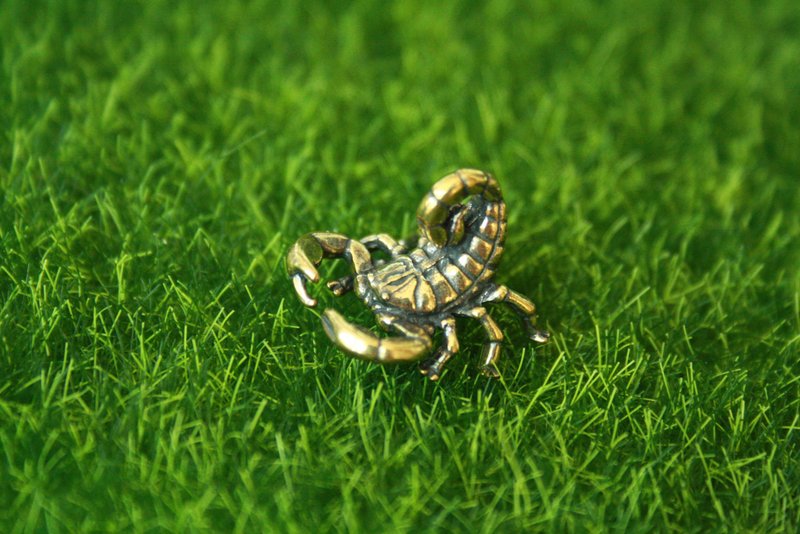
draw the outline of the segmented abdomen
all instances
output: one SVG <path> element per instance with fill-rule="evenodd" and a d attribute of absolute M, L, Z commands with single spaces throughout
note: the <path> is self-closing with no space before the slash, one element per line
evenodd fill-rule
<path fill-rule="evenodd" d="M 424 245 L 410 254 L 410 258 L 421 269 L 426 283 L 430 288 L 435 304 L 434 308 L 417 309 L 424 312 L 440 311 L 466 294 L 479 283 L 491 279 L 500 260 L 504 249 L 503 245 L 506 231 L 505 204 L 501 202 L 482 202 L 472 207 L 480 209 L 481 215 L 466 227 L 463 238 L 459 244 L 440 248 L 430 243 Z"/>
<path fill-rule="evenodd" d="M 469 293 L 477 284 L 492 277 L 502 255 L 506 228 L 505 206 L 496 179 L 479 171 L 469 171 L 468 180 L 459 171 L 437 182 L 420 207 L 420 246 L 407 256 L 400 257 L 381 267 L 369 275 L 370 285 L 380 299 L 390 305 L 418 313 L 439 312 Z M 430 221 L 430 213 L 440 211 L 445 207 L 448 213 L 452 205 L 470 195 L 474 195 L 464 207 L 464 225 L 458 241 L 442 246 L 431 240 L 423 229 Z M 445 231 L 443 237 L 445 244 L 454 237 L 447 231 L 447 215 L 434 228 L 434 233 Z M 454 177 L 462 186 L 456 187 Z"/>

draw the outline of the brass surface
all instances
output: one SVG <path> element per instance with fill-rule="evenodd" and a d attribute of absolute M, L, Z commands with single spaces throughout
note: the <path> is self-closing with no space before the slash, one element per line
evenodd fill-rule
<path fill-rule="evenodd" d="M 286 260 L 287 269 L 298 297 L 306 306 L 315 307 L 318 301 L 308 294 L 306 283 L 320 281 L 318 267 L 324 258 L 341 258 L 351 263 L 353 274 L 326 283 L 336 297 L 354 291 L 357 297 L 372 310 L 381 326 L 395 334 L 381 337 L 363 327 L 352 324 L 335 310 L 325 309 L 321 318 L 325 332 L 340 347 L 360 359 L 382 363 L 418 360 L 431 350 L 435 328 L 444 331 L 443 342 L 434 355 L 420 364 L 420 371 L 433 381 L 441 377 L 446 362 L 459 350 L 455 317 L 470 317 L 480 322 L 488 339 L 483 350 L 483 373 L 491 377 L 501 376 L 497 365 L 504 335 L 483 305 L 490 303 L 508 304 L 521 319 L 531 339 L 541 343 L 548 341 L 550 334 L 535 327 L 535 305 L 528 298 L 492 281 L 503 251 L 506 232 L 506 212 L 499 184 L 491 175 L 475 169 L 460 169 L 437 181 L 423 198 L 417 210 L 418 239 L 399 241 L 384 233 L 353 240 L 342 234 L 327 232 L 317 232 L 304 235 L 288 249 Z M 379 251 L 391 256 L 388 260 L 372 260 L 371 252 Z"/>

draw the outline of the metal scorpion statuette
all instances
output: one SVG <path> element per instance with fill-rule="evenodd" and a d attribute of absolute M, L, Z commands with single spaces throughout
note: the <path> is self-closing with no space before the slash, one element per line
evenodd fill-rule
<path fill-rule="evenodd" d="M 361 359 L 383 363 L 418 360 L 431 350 L 436 327 L 443 329 L 444 341 L 434 355 L 420 364 L 420 371 L 433 381 L 439 378 L 446 363 L 459 349 L 455 317 L 469 317 L 479 320 L 489 339 L 483 350 L 483 374 L 498 378 L 497 363 L 504 334 L 483 306 L 488 303 L 504 303 L 510 305 L 523 321 L 531 339 L 542 344 L 550 338 L 548 333 L 534 327 L 535 305 L 528 298 L 492 280 L 503 252 L 506 232 L 506 209 L 498 182 L 493 176 L 478 170 L 461 169 L 440 179 L 424 197 L 417 211 L 418 241 L 413 249 L 385 234 L 370 235 L 357 241 L 339 233 L 317 232 L 304 235 L 290 249 L 287 256 L 287 269 L 300 300 L 307 306 L 314 307 L 318 302 L 307 294 L 306 281 L 319 282 L 318 266 L 324 258 L 343 258 L 351 263 L 354 274 L 327 283 L 328 288 L 338 297 L 352 290 L 372 310 L 381 326 L 400 335 L 382 338 L 359 326 L 352 324 L 334 309 L 325 309 L 321 319 L 326 333 L 339 347 Z M 392 257 L 388 261 L 372 260 L 370 251 L 383 251 Z"/>

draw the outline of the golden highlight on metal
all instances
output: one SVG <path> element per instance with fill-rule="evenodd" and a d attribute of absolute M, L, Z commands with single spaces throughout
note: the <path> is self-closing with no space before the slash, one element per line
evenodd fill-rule
<path fill-rule="evenodd" d="M 351 264 L 354 274 L 327 283 L 328 288 L 338 297 L 352 291 L 372 310 L 381 326 L 397 335 L 382 337 L 349 322 L 339 313 L 331 309 L 324 310 L 322 321 L 325 332 L 339 347 L 360 359 L 382 363 L 420 360 L 432 349 L 434 332 L 438 328 L 443 331 L 443 341 L 434 354 L 418 366 L 421 372 L 433 381 L 439 378 L 447 361 L 459 350 L 455 317 L 475 318 L 481 324 L 488 338 L 483 351 L 483 371 L 487 376 L 499 377 L 497 364 L 504 335 L 483 305 L 491 303 L 506 303 L 519 315 L 531 339 L 542 344 L 549 339 L 549 332 L 535 328 L 535 305 L 526 297 L 502 285 L 494 284 L 493 277 L 503 252 L 506 232 L 506 209 L 497 179 L 487 173 L 471 169 L 461 169 L 440 179 L 423 198 L 417 211 L 418 237 L 412 242 L 398 241 L 386 234 L 377 234 L 354 240 L 338 233 L 318 232 L 303 235 L 290 249 L 287 255 L 287 269 L 299 298 L 307 306 L 314 307 L 318 302 L 307 293 L 306 282 L 318 282 L 320 278 L 317 268 L 324 258 L 343 258 Z M 373 260 L 370 254 L 378 250 L 389 255 L 389 260 Z"/>

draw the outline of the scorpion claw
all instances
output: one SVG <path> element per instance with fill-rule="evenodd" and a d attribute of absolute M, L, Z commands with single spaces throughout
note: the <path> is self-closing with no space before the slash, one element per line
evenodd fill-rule
<path fill-rule="evenodd" d="M 315 307 L 317 304 L 317 300 L 312 298 L 308 293 L 305 284 L 306 279 L 304 274 L 300 273 L 295 273 L 297 274 L 292 275 L 292 279 L 295 290 L 303 304 L 310 307 Z"/>
<path fill-rule="evenodd" d="M 313 307 L 317 305 L 317 301 L 309 296 L 305 285 L 306 281 L 317 282 L 320 277 L 316 267 L 323 258 L 323 249 L 317 240 L 310 234 L 302 237 L 291 247 L 287 256 L 287 269 L 292 279 L 294 287 L 300 299 L 306 306 Z"/>
<path fill-rule="evenodd" d="M 316 267 L 323 260 L 323 251 L 322 247 L 312 234 L 307 234 L 299 239 L 290 249 L 287 258 L 287 268 L 291 276 L 301 272 L 308 280 L 314 282 L 319 281 L 319 274 Z"/>

